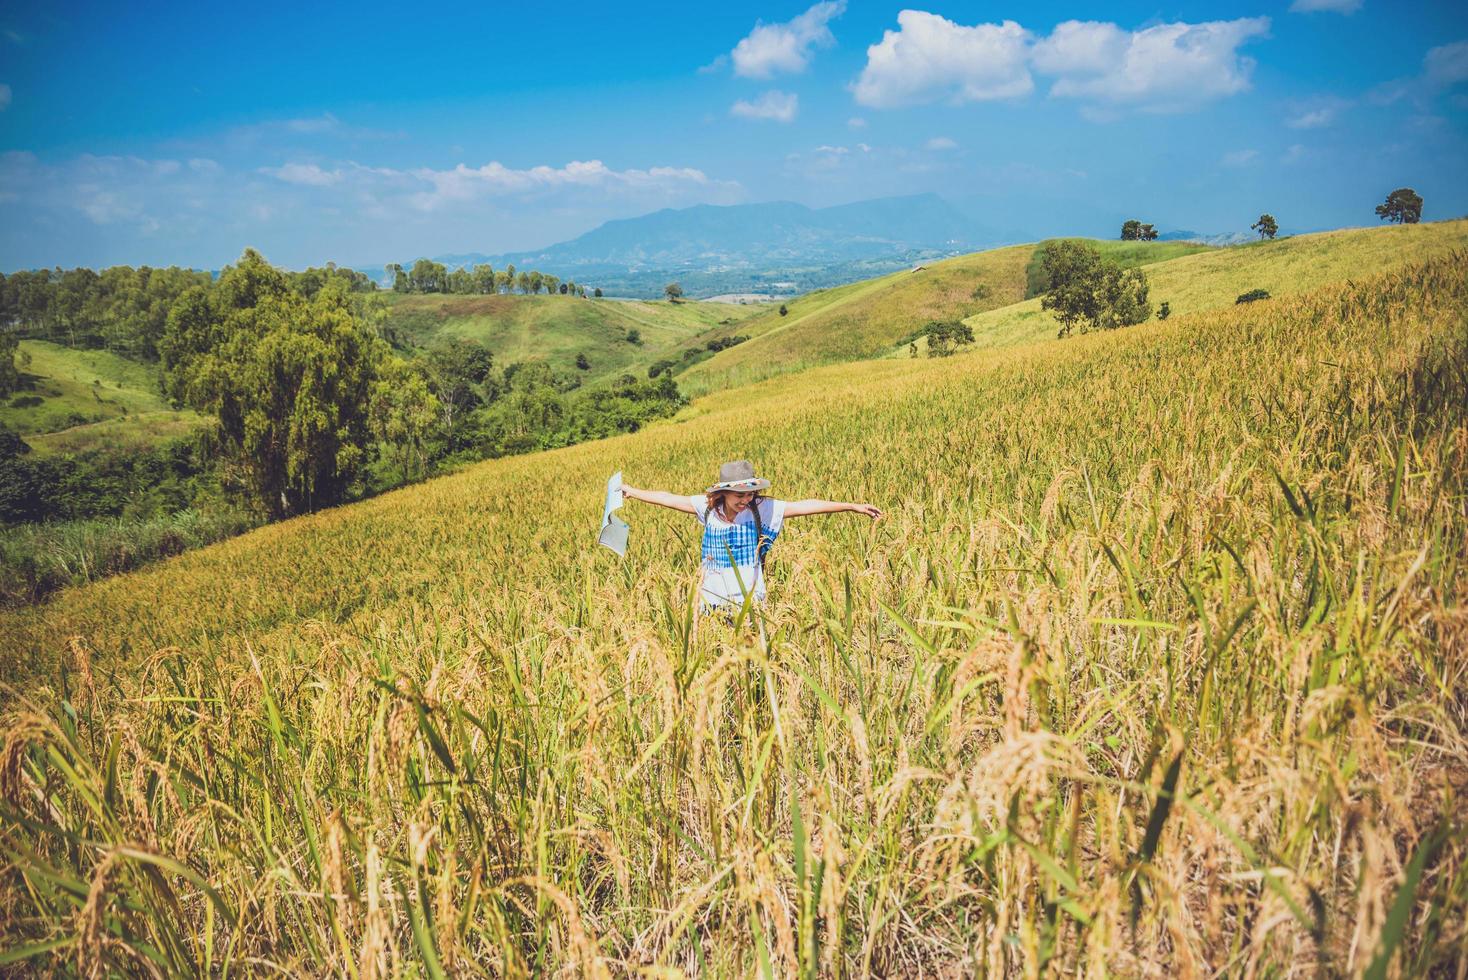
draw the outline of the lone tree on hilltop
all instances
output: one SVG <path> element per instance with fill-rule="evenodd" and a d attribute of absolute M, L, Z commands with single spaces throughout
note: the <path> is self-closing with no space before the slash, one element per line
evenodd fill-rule
<path fill-rule="evenodd" d="M 664 290 L 665 294 L 670 302 L 676 302 L 682 298 L 684 294 L 683 290 L 680 284 L 675 281 L 666 285 Z"/>
<path fill-rule="evenodd" d="M 1131 219 L 1123 223 L 1121 234 L 1121 240 L 1128 241 L 1151 241 L 1157 238 L 1158 234 L 1153 225 L 1140 222 L 1139 220 Z"/>
<path fill-rule="evenodd" d="M 1042 261 L 1051 290 L 1041 300 L 1042 309 L 1054 311 L 1061 325 L 1058 336 L 1065 337 L 1080 323 L 1082 331 L 1114 328 L 1143 322 L 1151 316 L 1151 306 L 1147 299 L 1148 287 L 1145 276 L 1139 269 L 1124 270 L 1114 261 L 1104 260 L 1095 248 L 1078 241 L 1057 241 L 1047 246 Z"/>
<path fill-rule="evenodd" d="M 603 298 L 603 292 L 600 287 L 595 287 L 593 291 L 593 296 L 596 298 Z"/>
<path fill-rule="evenodd" d="M 1418 223 L 1421 219 L 1423 199 L 1410 188 L 1399 188 L 1390 193 L 1383 204 L 1376 206 L 1375 211 L 1379 218 L 1397 223 Z"/>
<path fill-rule="evenodd" d="M 946 321 L 942 322 L 930 322 L 925 329 L 928 341 L 928 354 L 929 358 L 951 356 L 959 346 L 972 343 L 974 339 L 972 328 L 960 321 Z"/>
<path fill-rule="evenodd" d="M 778 312 L 781 317 L 788 315 L 788 310 L 785 304 L 782 303 L 780 307 Z"/>
<path fill-rule="evenodd" d="M 1251 225 L 1251 229 L 1257 231 L 1261 239 L 1274 239 L 1278 231 L 1278 226 L 1275 218 L 1270 213 L 1264 213 L 1259 218 L 1257 222 Z"/>

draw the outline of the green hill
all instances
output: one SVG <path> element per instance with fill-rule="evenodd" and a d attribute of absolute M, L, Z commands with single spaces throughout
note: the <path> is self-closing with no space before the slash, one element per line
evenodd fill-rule
<path fill-rule="evenodd" d="M 903 344 L 933 320 L 961 319 L 1021 302 L 1026 294 L 1035 245 L 1022 245 L 966 255 L 847 286 L 814 292 L 788 302 L 786 317 L 772 310 L 739 325 L 736 332 L 753 336 L 750 341 L 724 351 L 679 375 L 680 389 L 697 393 L 740 385 L 818 365 L 877 356 L 899 342 Z M 1124 265 L 1139 265 L 1205 250 L 1206 246 L 1180 242 L 1153 243 L 1111 242 L 1104 245 Z"/>
<path fill-rule="evenodd" d="M 1468 246 L 1468 219 L 1432 223 L 1342 230 L 1246 244 L 1178 257 L 1148 266 L 1149 297 L 1155 309 L 1166 300 L 1174 316 L 1233 305 L 1239 295 L 1261 287 L 1277 298 L 1310 291 L 1324 284 L 1368 276 L 1403 263 L 1425 259 Z M 972 316 L 965 320 L 974 330 L 976 347 L 994 347 L 1054 338 L 1059 325 L 1051 314 L 1041 309 L 1039 297 Z M 1119 243 L 1092 242 L 1104 249 Z M 892 356 L 904 356 L 899 349 Z"/>
<path fill-rule="evenodd" d="M 631 301 L 554 296 L 499 295 L 483 296 L 426 295 L 393 295 L 386 326 L 420 347 L 444 338 L 461 337 L 480 341 L 492 351 L 498 364 L 544 360 L 559 370 L 575 373 L 577 355 L 585 355 L 591 366 L 584 375 L 592 380 L 642 368 L 684 340 L 722 325 L 733 326 L 764 310 L 764 306 L 699 302 Z M 628 342 L 631 330 L 639 331 L 640 344 Z"/>
<path fill-rule="evenodd" d="M 71 427 L 145 413 L 169 412 L 169 407 L 159 391 L 159 369 L 100 350 L 77 350 L 38 340 L 22 340 L 19 349 L 21 356 L 29 355 L 29 365 L 22 365 L 22 388 L 0 403 L 0 422 L 25 436 L 59 431 Z"/>

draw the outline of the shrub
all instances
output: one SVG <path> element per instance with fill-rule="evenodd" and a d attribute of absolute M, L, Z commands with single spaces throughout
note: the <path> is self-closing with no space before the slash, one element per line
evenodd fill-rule
<path fill-rule="evenodd" d="M 1268 291 L 1263 289 L 1254 289 L 1238 296 L 1236 300 L 1236 305 L 1269 299 L 1270 295 Z"/>

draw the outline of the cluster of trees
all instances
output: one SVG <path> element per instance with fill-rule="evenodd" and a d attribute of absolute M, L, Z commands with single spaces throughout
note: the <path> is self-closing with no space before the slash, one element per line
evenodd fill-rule
<path fill-rule="evenodd" d="M 150 303 L 102 305 L 97 296 L 116 296 L 91 284 L 80 295 L 95 300 L 96 309 L 148 310 L 148 330 L 128 335 L 148 339 L 119 349 L 158 358 L 165 393 L 178 406 L 188 406 L 217 420 L 174 479 L 158 478 L 158 467 L 142 456 L 122 464 L 77 457 L 64 462 L 31 459 L 7 469 L 14 478 L 0 488 L 0 517 L 7 522 L 118 514 L 116 502 L 153 483 L 195 490 L 204 469 L 230 499 L 267 520 L 328 506 L 416 477 L 441 464 L 551 447 L 601 435 L 633 430 L 683 404 L 672 376 L 644 383 L 627 374 L 603 390 L 580 391 L 580 381 L 554 372 L 543 363 L 498 365 L 484 346 L 461 338 L 424 350 L 393 346 L 379 334 L 371 305 L 353 294 L 375 288 L 334 268 L 286 273 L 251 249 L 215 280 L 205 274 L 167 274 Z M 24 314 L 13 314 L 0 332 L 0 361 L 14 374 L 14 346 L 23 323 L 33 334 L 55 340 L 65 332 L 56 319 L 57 296 L 70 297 L 47 273 L 5 279 L 6 295 L 22 296 Z M 112 315 L 65 324 L 99 343 L 122 333 Z M 89 480 L 117 488 L 120 480 L 98 475 L 109 468 L 135 475 L 105 500 L 76 490 Z M 6 432 L 7 466 L 25 457 L 28 446 Z M 160 450 L 177 463 L 177 447 Z"/>
<path fill-rule="evenodd" d="M 1151 316 L 1146 277 L 1140 269 L 1123 269 L 1113 260 L 1103 259 L 1098 250 L 1080 241 L 1061 240 L 1048 243 L 1041 259 L 1050 290 L 1041 299 L 1042 309 L 1053 311 L 1060 322 L 1059 337 L 1067 337 L 1078 324 L 1081 331 L 1111 329 L 1143 322 Z"/>
<path fill-rule="evenodd" d="M 450 270 L 443 264 L 425 258 L 417 260 L 410 268 L 396 263 L 387 265 L 386 270 L 393 278 L 393 291 L 401 293 L 437 293 L 471 295 L 487 295 L 516 292 L 532 295 L 541 293 L 588 297 L 588 287 L 570 280 L 562 281 L 559 277 L 532 270 L 517 270 L 512 263 L 498 273 L 489 263 Z M 594 288 L 589 295 L 599 298 L 603 295 L 601 288 Z"/>
<path fill-rule="evenodd" d="M 1120 238 L 1125 241 L 1152 241 L 1158 239 L 1158 233 L 1152 224 L 1143 223 L 1133 218 L 1123 223 Z"/>
<path fill-rule="evenodd" d="M 686 349 L 678 359 L 660 359 L 652 363 L 648 369 L 648 378 L 653 379 L 666 375 L 670 377 L 675 370 L 688 367 L 718 352 L 749 340 L 747 335 L 732 335 L 726 337 L 713 339 L 701 346 Z"/>
<path fill-rule="evenodd" d="M 18 271 L 9 275 L 0 274 L 0 326 L 15 336 L 42 339 L 73 348 L 106 349 L 135 360 L 156 361 L 160 342 L 169 313 L 182 294 L 196 287 L 208 287 L 214 279 L 209 272 L 170 267 L 163 268 L 116 266 L 98 272 L 87 268 Z M 364 274 L 328 263 L 325 267 L 282 273 L 293 288 L 310 298 L 330 282 L 352 293 L 374 292 L 376 285 Z"/>

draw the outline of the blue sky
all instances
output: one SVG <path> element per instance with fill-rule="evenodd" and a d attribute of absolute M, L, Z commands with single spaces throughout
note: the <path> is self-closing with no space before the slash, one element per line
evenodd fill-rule
<path fill-rule="evenodd" d="M 606 220 L 663 208 L 787 199 L 817 206 L 933 190 L 973 211 L 998 234 L 1110 234 L 1123 216 L 1210 233 L 1242 229 L 1266 210 L 1288 231 L 1373 223 L 1372 206 L 1398 185 L 1423 194 L 1428 219 L 1468 214 L 1468 4 L 1301 0 L 1275 5 L 898 4 L 829 0 L 759 5 L 630 4 L 482 5 L 472 9 L 345 5 L 11 4 L 0 13 L 0 269 L 53 265 L 172 264 L 218 267 L 253 245 L 282 265 L 380 263 L 426 255 L 531 249 L 574 236 Z"/>

